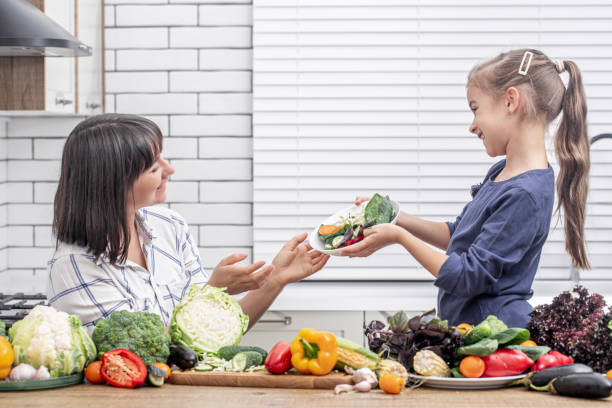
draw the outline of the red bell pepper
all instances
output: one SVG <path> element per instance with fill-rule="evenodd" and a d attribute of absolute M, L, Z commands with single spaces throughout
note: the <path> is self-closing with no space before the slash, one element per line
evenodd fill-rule
<path fill-rule="evenodd" d="M 147 377 L 147 368 L 141 359 L 135 354 L 129 350 L 120 348 L 105 352 L 102 356 L 102 364 L 100 372 L 106 382 L 114 386 L 125 388 L 134 388 L 143 385 Z"/>
<path fill-rule="evenodd" d="M 485 370 L 482 377 L 496 377 L 511 376 L 521 374 L 535 363 L 524 353 L 518 350 L 502 348 L 491 354 L 482 358 L 485 363 Z"/>
<path fill-rule="evenodd" d="M 277 374 L 281 374 L 289 370 L 292 366 L 291 359 L 292 355 L 291 350 L 291 343 L 287 341 L 280 341 L 271 349 L 264 363 L 265 367 L 270 373 Z"/>
<path fill-rule="evenodd" d="M 532 371 L 538 371 L 550 368 L 565 365 L 572 364 L 575 362 L 572 358 L 565 355 L 557 351 L 552 350 L 547 354 L 540 356 L 537 361 L 535 365 L 532 367 Z"/>

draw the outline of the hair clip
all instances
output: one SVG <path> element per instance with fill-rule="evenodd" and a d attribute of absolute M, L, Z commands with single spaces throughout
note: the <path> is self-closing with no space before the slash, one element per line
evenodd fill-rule
<path fill-rule="evenodd" d="M 532 60 L 534 54 L 530 51 L 526 51 L 523 56 L 521 63 L 518 70 L 518 74 L 525 75 L 527 75 L 528 70 Z M 526 65 L 523 70 L 523 66 L 528 56 L 528 59 Z"/>
<path fill-rule="evenodd" d="M 560 74 L 564 72 L 565 72 L 565 67 L 564 60 L 557 60 L 553 61 L 554 64 L 557 72 Z"/>

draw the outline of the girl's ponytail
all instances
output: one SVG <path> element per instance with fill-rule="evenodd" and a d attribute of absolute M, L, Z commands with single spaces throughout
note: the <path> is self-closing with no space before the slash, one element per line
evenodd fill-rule
<path fill-rule="evenodd" d="M 590 269 L 585 243 L 584 230 L 590 161 L 590 146 L 587 134 L 587 125 L 586 120 L 587 110 L 585 94 L 580 71 L 575 63 L 571 61 L 558 61 L 557 70 L 562 72 L 565 68 L 569 75 L 569 79 L 562 103 L 562 115 L 560 123 L 554 138 L 555 151 L 560 167 L 560 171 L 557 180 L 558 205 L 556 210 L 563 209 L 566 241 L 566 250 L 571 257 L 572 264 L 579 269 Z"/>

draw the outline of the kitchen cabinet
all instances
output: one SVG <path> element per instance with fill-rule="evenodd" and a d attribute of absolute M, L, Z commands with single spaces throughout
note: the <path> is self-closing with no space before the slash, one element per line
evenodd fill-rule
<path fill-rule="evenodd" d="M 70 33 L 92 48 L 92 55 L 83 57 L 0 57 L 0 80 L 4 85 L 0 95 L 0 110 L 9 115 L 36 114 L 94 114 L 103 112 L 103 0 L 28 0 L 33 4 L 44 11 L 46 15 Z"/>
<path fill-rule="evenodd" d="M 331 332 L 335 335 L 363 344 L 363 311 L 318 311 L 314 312 L 302 311 L 268 311 L 262 317 L 242 339 L 241 344 L 259 346 L 268 350 L 279 341 L 292 341 L 300 329 L 310 327 L 318 330 Z"/>

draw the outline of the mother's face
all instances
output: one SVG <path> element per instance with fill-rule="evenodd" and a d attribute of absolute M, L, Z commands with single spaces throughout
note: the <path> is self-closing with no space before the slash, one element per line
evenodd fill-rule
<path fill-rule="evenodd" d="M 152 166 L 144 171 L 135 181 L 132 188 L 134 204 L 135 206 L 134 210 L 164 202 L 166 198 L 166 184 L 170 175 L 174 173 L 174 168 L 160 155 Z"/>

